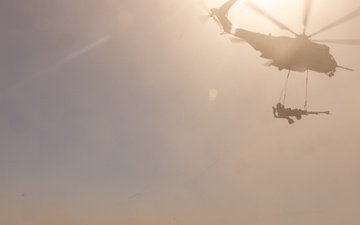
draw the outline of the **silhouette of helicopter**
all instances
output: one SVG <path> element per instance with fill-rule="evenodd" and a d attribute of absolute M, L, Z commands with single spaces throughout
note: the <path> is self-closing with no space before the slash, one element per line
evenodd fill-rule
<path fill-rule="evenodd" d="M 336 71 L 336 67 L 352 71 L 352 69 L 338 65 L 334 58 L 330 53 L 330 48 L 326 45 L 314 42 L 333 43 L 355 45 L 360 45 L 360 40 L 311 40 L 310 38 L 324 31 L 344 23 L 360 15 L 360 8 L 333 22 L 314 33 L 310 35 L 306 35 L 306 31 L 312 0 L 306 0 L 303 18 L 304 29 L 302 34 L 297 34 L 285 25 L 277 20 L 251 1 L 245 1 L 245 4 L 258 13 L 266 17 L 277 26 L 294 34 L 296 37 L 278 36 L 267 35 L 237 28 L 237 26 L 231 23 L 227 15 L 229 10 L 237 0 L 229 0 L 219 8 L 212 8 L 208 10 L 209 14 L 208 18 L 212 18 L 223 27 L 223 32 L 220 34 L 231 34 L 247 42 L 256 50 L 262 53 L 260 57 L 271 60 L 268 66 L 275 66 L 280 70 L 285 69 L 291 71 L 304 72 L 310 70 L 325 74 L 332 77 Z"/>

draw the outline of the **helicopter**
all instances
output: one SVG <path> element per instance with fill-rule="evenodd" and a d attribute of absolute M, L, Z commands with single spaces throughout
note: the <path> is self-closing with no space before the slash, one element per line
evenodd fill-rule
<path fill-rule="evenodd" d="M 312 37 L 324 31 L 339 25 L 352 19 L 360 15 L 360 8 L 333 22 L 314 33 L 310 35 L 306 35 L 306 30 L 312 2 L 312 0 L 306 0 L 304 9 L 303 22 L 304 28 L 303 33 L 299 34 L 295 32 L 285 25 L 273 17 L 254 3 L 248 0 L 244 2 L 250 8 L 268 19 L 282 29 L 291 32 L 295 37 L 267 35 L 239 28 L 228 19 L 228 13 L 230 9 L 237 0 L 229 0 L 218 8 L 212 8 L 208 10 L 209 14 L 208 18 L 212 18 L 222 27 L 223 31 L 221 34 L 230 34 L 251 45 L 256 50 L 262 53 L 260 57 L 271 60 L 268 66 L 274 66 L 281 70 L 285 69 L 291 71 L 302 72 L 309 71 L 314 71 L 325 74 L 331 78 L 338 68 L 353 71 L 352 69 L 338 65 L 335 59 L 330 53 L 330 49 L 327 45 L 316 43 L 316 42 L 345 44 L 356 45 L 360 45 L 360 40 L 311 40 Z"/>

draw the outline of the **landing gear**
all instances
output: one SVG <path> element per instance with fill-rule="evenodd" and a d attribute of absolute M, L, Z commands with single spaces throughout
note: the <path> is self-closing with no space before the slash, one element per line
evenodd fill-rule
<path fill-rule="evenodd" d="M 334 76 L 334 72 L 331 72 L 326 74 L 330 77 Z"/>
<path fill-rule="evenodd" d="M 337 71 L 335 70 L 332 71 L 326 74 L 327 75 L 330 77 L 334 76 L 334 73 Z"/>

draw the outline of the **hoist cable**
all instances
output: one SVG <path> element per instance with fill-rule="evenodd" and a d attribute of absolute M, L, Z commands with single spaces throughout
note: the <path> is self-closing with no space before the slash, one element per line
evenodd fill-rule
<path fill-rule="evenodd" d="M 287 77 L 284 84 L 281 94 L 279 98 L 279 102 L 280 104 L 282 97 L 283 99 L 283 104 L 284 106 L 287 92 L 288 81 L 290 73 L 290 71 L 289 69 Z"/>
<path fill-rule="evenodd" d="M 306 85 L 305 100 L 304 108 L 307 112 L 307 108 L 308 94 L 308 76 L 309 78 L 308 74 L 309 76 L 309 72 L 307 69 L 306 81 Z"/>

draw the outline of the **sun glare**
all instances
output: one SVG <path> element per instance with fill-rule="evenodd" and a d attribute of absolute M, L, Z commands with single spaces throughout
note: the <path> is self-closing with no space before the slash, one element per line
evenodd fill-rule
<path fill-rule="evenodd" d="M 262 8 L 265 9 L 269 8 L 273 3 L 274 5 L 274 1 L 264 0 L 253 0 L 253 2 Z"/>
<path fill-rule="evenodd" d="M 211 89 L 209 92 L 209 97 L 208 95 L 209 101 L 215 101 L 218 95 L 218 91 L 215 89 Z"/>

